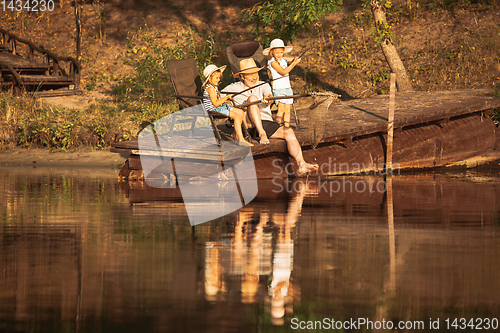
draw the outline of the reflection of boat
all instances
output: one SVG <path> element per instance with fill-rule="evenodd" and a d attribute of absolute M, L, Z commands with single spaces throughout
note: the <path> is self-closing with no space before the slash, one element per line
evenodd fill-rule
<path fill-rule="evenodd" d="M 489 116 L 496 107 L 500 107 L 500 98 L 486 96 L 487 90 L 460 90 L 456 91 L 397 93 L 394 126 L 393 168 L 408 169 L 446 166 L 493 150 L 496 141 L 494 123 Z M 388 96 L 379 96 L 370 98 L 333 103 L 318 122 L 311 121 L 309 109 L 299 110 L 298 114 L 302 128 L 294 130 L 302 148 L 306 160 L 315 162 L 320 165 L 319 175 L 331 175 L 369 171 L 380 172 L 385 166 L 388 102 Z M 267 145 L 256 144 L 252 149 L 258 179 L 288 176 L 292 172 L 296 170 L 296 166 L 288 155 L 285 140 L 271 140 L 271 144 Z M 142 171 L 138 141 L 128 141 L 113 144 L 112 152 L 130 154 L 128 161 L 123 168 L 120 175 L 133 178 Z M 322 135 L 317 147 L 313 149 L 315 137 L 319 128 Z M 496 159 L 492 155 L 489 160 Z M 199 160 L 205 164 L 210 162 Z"/>
<path fill-rule="evenodd" d="M 393 201 L 395 222 L 404 217 L 405 221 L 412 221 L 418 223 L 452 225 L 461 225 L 465 219 L 471 219 L 484 226 L 494 226 L 497 218 L 491 207 L 500 206 L 500 194 L 497 179 L 463 177 L 459 174 L 455 180 L 450 175 L 430 174 L 418 174 L 416 175 L 401 175 L 392 177 L 392 189 L 395 194 Z M 345 216 L 362 219 L 369 212 L 363 211 L 367 207 L 371 207 L 369 213 L 373 215 L 373 207 L 380 207 L 380 216 L 385 216 L 385 206 L 387 202 L 387 183 L 383 176 L 344 176 L 326 180 L 317 177 L 299 178 L 289 182 L 285 179 L 258 180 L 259 192 L 250 205 L 255 206 L 267 205 L 278 200 L 288 200 L 294 197 L 302 185 L 307 184 L 308 193 L 304 199 L 304 205 L 329 210 L 332 215 L 342 212 Z M 155 189 L 142 182 L 120 182 L 121 189 L 128 195 L 129 202 L 137 208 L 143 207 L 167 208 L 171 210 L 174 204 L 183 212 L 182 197 L 179 189 Z M 449 185 L 450 180 L 453 180 L 453 187 Z M 479 188 L 476 183 L 484 183 Z M 451 207 L 461 207 L 452 211 Z"/>

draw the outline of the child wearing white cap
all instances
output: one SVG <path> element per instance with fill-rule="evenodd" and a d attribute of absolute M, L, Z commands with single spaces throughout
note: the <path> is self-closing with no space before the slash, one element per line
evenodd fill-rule
<path fill-rule="evenodd" d="M 243 135 L 241 126 L 244 115 L 244 111 L 227 104 L 225 103 L 229 100 L 232 100 L 232 94 L 222 98 L 218 89 L 218 86 L 221 80 L 222 74 L 226 67 L 226 66 L 217 67 L 216 65 L 211 64 L 206 67 L 203 72 L 205 79 L 203 84 L 204 88 L 203 97 L 203 103 L 207 111 L 213 111 L 218 112 L 234 120 L 234 124 L 236 139 L 240 145 L 248 146 L 252 146 L 254 145 L 245 140 Z"/>
<path fill-rule="evenodd" d="M 273 81 L 273 87 L 272 91 L 274 97 L 294 95 L 291 87 L 289 77 L 289 72 L 302 60 L 299 58 L 293 58 L 285 57 L 284 55 L 292 50 L 293 46 L 285 46 L 283 41 L 280 39 L 274 39 L 271 43 L 269 48 L 268 48 L 263 51 L 264 55 L 269 55 L 272 57 L 268 62 L 268 68 L 270 71 Z M 277 101 L 278 109 L 276 120 L 277 122 L 282 123 L 284 122 L 284 127 L 289 127 L 290 121 L 290 107 L 293 103 L 293 98 L 281 99 Z M 289 66 L 287 60 L 293 60 Z"/>

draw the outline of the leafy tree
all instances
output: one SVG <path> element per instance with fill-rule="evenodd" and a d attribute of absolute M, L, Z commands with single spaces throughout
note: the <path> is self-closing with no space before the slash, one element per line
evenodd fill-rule
<path fill-rule="evenodd" d="M 334 13 L 340 10 L 339 6 L 343 4 L 343 0 L 275 0 L 256 4 L 255 6 L 244 11 L 245 18 L 243 22 L 254 22 L 255 26 L 252 31 L 262 43 L 266 44 L 271 40 L 275 38 L 280 38 L 286 43 L 292 42 L 300 32 L 309 32 L 312 23 L 324 17 L 327 12 Z"/>
<path fill-rule="evenodd" d="M 340 10 L 339 6 L 343 4 L 343 0 L 275 0 L 256 4 L 255 6 L 244 11 L 245 18 L 243 22 L 254 22 L 255 26 L 252 31 L 262 43 L 268 44 L 271 39 L 276 38 L 282 39 L 285 43 L 293 41 L 299 33 L 309 31 L 312 23 L 324 17 L 327 12 L 334 13 Z M 376 41 L 380 45 L 391 71 L 395 73 L 397 78 L 398 91 L 411 91 L 413 89 L 405 68 L 399 56 L 393 41 L 393 35 L 387 22 L 385 13 L 387 8 L 391 8 L 391 0 L 362 0 L 365 6 L 370 6 L 374 17 L 375 25 L 373 32 L 376 36 Z"/>

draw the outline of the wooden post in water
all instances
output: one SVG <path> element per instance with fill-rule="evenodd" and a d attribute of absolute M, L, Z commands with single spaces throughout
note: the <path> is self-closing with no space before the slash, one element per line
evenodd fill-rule
<path fill-rule="evenodd" d="M 392 168 L 393 146 L 394 115 L 395 107 L 395 102 L 396 80 L 396 74 L 391 72 L 390 81 L 390 96 L 389 105 L 388 128 L 387 142 L 386 165 L 386 171 L 392 173 Z"/>
<path fill-rule="evenodd" d="M 391 73 L 390 82 L 390 92 L 389 109 L 388 124 L 387 147 L 386 169 L 387 201 L 388 224 L 389 230 L 390 260 L 390 279 L 386 290 L 394 293 L 396 285 L 395 277 L 396 273 L 395 258 L 395 244 L 394 221 L 393 203 L 392 180 L 393 135 L 394 125 L 395 98 L 396 86 L 396 74 Z"/>

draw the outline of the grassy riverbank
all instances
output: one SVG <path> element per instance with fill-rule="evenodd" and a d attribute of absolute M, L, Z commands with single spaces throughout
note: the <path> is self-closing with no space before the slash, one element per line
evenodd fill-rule
<path fill-rule="evenodd" d="M 241 10 L 251 6 L 257 1 L 246 1 L 235 4 L 224 1 L 216 7 L 197 0 L 172 2 L 169 7 L 154 1 L 145 1 L 141 6 L 110 0 L 85 5 L 82 56 L 82 86 L 89 98 L 96 93 L 107 96 L 105 100 L 98 99 L 84 107 L 67 108 L 39 101 L 28 95 L 14 97 L 9 92 L 0 94 L 0 147 L 45 147 L 53 149 L 70 149 L 80 146 L 107 147 L 111 142 L 133 138 L 144 124 L 177 110 L 166 66 L 166 60 L 190 57 L 196 57 L 200 70 L 208 63 L 225 64 L 225 47 L 234 42 L 255 39 L 250 33 L 251 25 L 242 25 Z M 499 8 L 495 1 L 481 0 L 441 1 L 419 0 L 397 0 L 388 11 L 388 19 L 395 36 L 394 40 L 408 72 L 415 90 L 428 91 L 457 89 L 488 88 L 500 96 L 500 28 L 497 23 L 500 19 Z M 293 44 L 296 49 L 294 54 L 309 50 L 304 59 L 292 73 L 292 85 L 295 92 L 330 90 L 341 94 L 344 99 L 367 97 L 388 92 L 389 70 L 382 53 L 370 32 L 373 22 L 369 9 L 361 7 L 361 1 L 345 1 L 343 10 L 322 20 L 312 27 L 309 33 L 300 35 Z M 74 19 L 70 2 L 62 1 L 54 12 L 39 14 L 23 12 L 17 14 L 3 13 L 2 27 L 64 55 L 74 54 Z M 225 83 L 229 82 L 231 76 L 226 72 Z"/>

